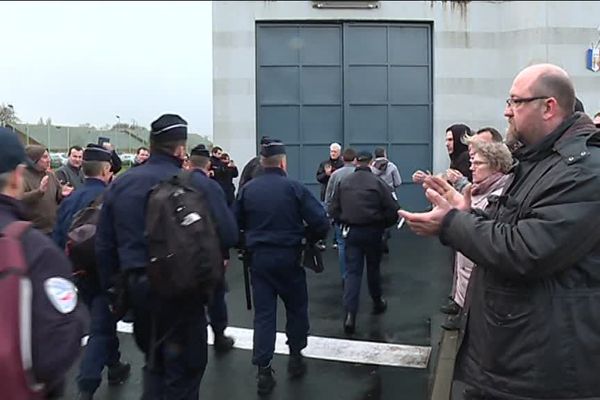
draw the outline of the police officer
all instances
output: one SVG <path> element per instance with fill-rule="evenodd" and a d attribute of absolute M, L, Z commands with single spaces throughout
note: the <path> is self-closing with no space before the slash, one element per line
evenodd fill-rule
<path fill-rule="evenodd" d="M 96 237 L 96 250 L 101 282 L 106 289 L 115 283 L 126 281 L 130 305 L 133 310 L 135 339 L 138 346 L 145 354 L 145 362 L 143 380 L 143 399 L 198 399 L 200 382 L 207 362 L 206 345 L 206 318 L 201 295 L 172 300 L 163 299 L 151 287 L 145 270 L 149 264 L 148 247 L 144 234 L 146 223 L 146 206 L 149 193 L 155 185 L 180 173 L 186 152 L 187 124 L 179 115 L 164 114 L 151 124 L 150 141 L 150 157 L 143 165 L 129 170 L 119 177 L 105 193 L 103 206 Z M 218 225 L 222 247 L 230 247 L 237 242 L 237 226 Z M 202 186 L 199 178 L 193 179 L 192 184 L 201 190 Z"/>
<path fill-rule="evenodd" d="M 97 275 L 92 273 L 96 270 L 95 254 L 90 254 L 88 260 L 73 260 L 75 264 L 84 263 L 85 265 L 74 265 L 86 273 L 79 275 L 76 282 L 81 296 L 90 311 L 91 317 L 91 327 L 89 339 L 80 366 L 80 370 L 77 379 L 80 400 L 92 399 L 95 392 L 101 383 L 104 366 L 108 366 L 108 385 L 116 385 L 122 383 L 130 374 L 130 364 L 120 362 L 119 343 L 116 330 L 117 321 L 109 308 L 109 300 L 107 294 L 101 290 Z M 53 238 L 60 248 L 65 248 L 68 230 L 76 213 L 97 201 L 105 190 L 113 175 L 111 160 L 111 152 L 99 145 L 89 144 L 83 152 L 83 163 L 82 168 L 85 179 L 84 185 L 61 203 L 58 213 L 57 223 L 53 232 Z"/>
<path fill-rule="evenodd" d="M 29 228 L 20 236 L 27 269 L 26 276 L 31 283 L 32 295 L 31 301 L 21 305 L 31 304 L 31 331 L 20 331 L 21 337 L 31 336 L 31 346 L 24 354 L 29 354 L 35 383 L 42 384 L 43 397 L 50 398 L 60 395 L 65 375 L 79 354 L 81 340 L 87 324 L 87 312 L 78 301 L 76 289 L 70 280 L 71 266 L 63 251 L 57 248 L 50 238 L 33 228 Z M 23 147 L 16 134 L 5 128 L 0 128 L 0 233 L 12 223 L 25 220 L 23 205 L 20 200 L 24 191 L 24 164 L 28 161 Z M 7 388 L 16 383 L 0 372 L 0 389 L 1 397 L 10 396 Z M 0 281 L 11 278 L 9 273 L 0 277 Z M 4 301 L 3 307 L 8 307 L 8 297 L 2 297 Z M 4 335 L 9 327 L 3 325 L 2 330 Z M 19 307 L 19 302 L 15 299 L 13 307 Z M 14 371 L 17 365 L 6 366 Z M 0 254 L 0 258 L 8 257 L 8 254 Z M 3 313 L 4 319 L 9 316 Z M 6 371 L 3 365 L 0 370 Z M 8 296 L 7 291 L 2 294 Z"/>
<path fill-rule="evenodd" d="M 234 217 L 227 204 L 224 192 L 218 183 L 214 180 L 209 178 L 208 174 L 211 168 L 211 164 L 210 153 L 202 143 L 191 150 L 190 163 L 193 176 L 197 177 L 202 185 L 203 192 L 207 194 L 207 199 L 212 210 L 216 221 L 218 225 L 237 226 Z M 225 299 L 225 294 L 227 290 L 227 284 L 225 280 L 225 268 L 229 260 L 229 250 L 226 248 L 222 248 L 223 253 L 224 265 L 222 278 L 217 284 L 213 293 L 212 299 L 207 306 L 210 324 L 214 334 L 214 346 L 215 350 L 224 352 L 230 350 L 234 344 L 234 339 L 224 334 L 225 329 L 228 324 L 228 318 L 227 305 Z"/>
<path fill-rule="evenodd" d="M 322 206 L 306 187 L 286 176 L 286 157 L 284 144 L 275 139 L 268 139 L 262 146 L 260 154 L 263 173 L 253 179 L 242 188 L 235 206 L 239 226 L 245 231 L 246 247 L 250 251 L 252 288 L 255 304 L 253 354 L 252 363 L 258 366 L 257 390 L 260 395 L 270 393 L 275 385 L 271 367 L 276 335 L 276 320 L 277 296 L 281 297 L 285 305 L 288 320 L 286 330 L 290 352 L 288 371 L 292 377 L 302 376 L 306 369 L 301 350 L 306 347 L 309 327 L 307 307 L 308 299 L 305 272 L 300 265 L 301 244 L 305 235 L 305 223 L 311 240 L 315 242 L 325 236 L 329 228 L 329 221 Z"/>
<path fill-rule="evenodd" d="M 344 321 L 344 329 L 346 333 L 354 333 L 355 327 L 355 320 L 358 309 L 364 262 L 366 257 L 368 285 L 373 302 L 373 314 L 383 313 L 388 306 L 382 294 L 380 271 L 380 263 L 382 255 L 382 236 L 384 229 L 394 224 L 397 220 L 399 206 L 393 198 L 387 185 L 379 178 L 374 175 L 369 167 L 372 157 L 370 152 L 362 151 L 357 154 L 357 165 L 355 172 L 342 179 L 329 208 L 329 213 L 335 221 L 343 226 L 342 232 L 346 232 L 346 256 L 347 276 L 344 288 L 344 294 L 343 298 L 346 315 Z"/>

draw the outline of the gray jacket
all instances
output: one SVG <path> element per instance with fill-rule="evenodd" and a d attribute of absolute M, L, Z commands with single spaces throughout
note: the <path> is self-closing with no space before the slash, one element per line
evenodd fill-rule
<path fill-rule="evenodd" d="M 82 168 L 76 169 L 68 163 L 56 170 L 55 174 L 61 184 L 68 184 L 75 189 L 77 189 L 84 185 L 85 179 Z"/>
<path fill-rule="evenodd" d="M 351 163 L 344 163 L 343 167 L 333 172 L 328 182 L 325 193 L 324 202 L 328 210 L 332 200 L 335 192 L 343 178 L 349 175 L 355 171 L 355 166 Z"/>
<path fill-rule="evenodd" d="M 382 158 L 376 158 L 371 169 L 374 174 L 379 177 L 390 187 L 391 191 L 395 191 L 402 183 L 401 177 L 397 167 L 394 163 L 390 161 L 385 158 L 381 157 Z"/>

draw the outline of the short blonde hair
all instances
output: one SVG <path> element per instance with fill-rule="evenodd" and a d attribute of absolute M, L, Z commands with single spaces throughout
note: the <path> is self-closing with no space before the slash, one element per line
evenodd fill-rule
<path fill-rule="evenodd" d="M 505 174 L 509 172 L 513 164 L 513 158 L 508 148 L 504 143 L 492 142 L 487 142 L 475 140 L 470 142 L 473 153 L 478 154 L 488 162 L 491 170 Z"/>

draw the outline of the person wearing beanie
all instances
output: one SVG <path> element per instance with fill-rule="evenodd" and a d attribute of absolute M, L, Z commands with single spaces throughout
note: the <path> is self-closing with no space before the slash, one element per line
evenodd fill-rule
<path fill-rule="evenodd" d="M 24 176 L 25 183 L 24 190 L 23 202 L 26 206 L 26 210 L 35 227 L 47 235 L 51 235 L 56 219 L 56 215 L 59 204 L 63 198 L 71 194 L 73 187 L 61 185 L 56 176 L 50 169 L 50 158 L 48 150 L 44 147 L 39 145 L 30 145 L 26 147 L 26 153 L 31 162 L 25 171 Z"/>
<path fill-rule="evenodd" d="M 81 340 L 87 329 L 87 311 L 80 301 L 75 287 L 71 281 L 72 267 L 64 253 L 45 235 L 38 230 L 28 227 L 27 217 L 21 200 L 24 192 L 25 165 L 31 163 L 17 135 L 9 129 L 0 127 L 0 216 L 0 230 L 3 236 L 10 236 L 10 230 L 16 235 L 20 228 L 26 228 L 18 237 L 23 256 L 22 266 L 11 254 L 1 253 L 4 262 L 1 270 L 3 295 L 2 316 L 3 322 L 2 329 L 3 343 L 11 343 L 10 347 L 3 346 L 3 362 L 0 368 L 0 396 L 4 399 L 57 399 L 63 394 L 65 378 L 72 365 L 78 358 L 81 347 Z M 22 329 L 24 318 L 30 316 L 30 329 Z M 30 363 L 26 371 L 19 367 L 21 361 Z M 38 155 L 44 154 L 44 148 L 36 150 Z M 14 344 L 10 338 L 18 338 Z M 25 290 L 29 286 L 29 297 Z M 15 361 L 7 365 L 6 360 Z M 18 267 L 27 268 L 21 272 Z"/>
<path fill-rule="evenodd" d="M 78 400 L 90 400 L 101 383 L 104 366 L 108 367 L 108 379 L 109 385 L 119 384 L 129 377 L 131 365 L 120 362 L 119 343 L 116 332 L 116 320 L 110 311 L 108 297 L 102 290 L 96 275 L 85 274 L 79 276 L 76 282 L 82 299 L 90 311 L 91 321 L 91 332 L 81 362 L 77 383 L 79 391 Z M 112 153 L 102 146 L 95 144 L 89 144 L 83 151 L 83 160 L 82 169 L 85 176 L 84 185 L 73 193 L 61 203 L 58 212 L 57 222 L 53 232 L 53 239 L 61 249 L 65 249 L 68 231 L 76 214 L 96 201 L 100 201 L 100 197 L 104 192 L 113 175 Z M 86 260 L 71 259 L 75 268 L 90 271 L 96 271 L 96 261 L 94 257 Z"/>
<path fill-rule="evenodd" d="M 304 185 L 286 176 L 287 163 L 284 144 L 279 140 L 268 138 L 263 140 L 260 153 L 260 161 L 264 171 L 240 189 L 235 205 L 236 215 L 240 228 L 245 232 L 245 244 L 250 256 L 251 281 L 255 307 L 252 363 L 258 367 L 257 384 L 258 394 L 265 395 L 271 392 L 275 385 L 271 363 L 273 357 L 276 334 L 277 296 L 281 297 L 285 306 L 287 316 L 286 331 L 290 355 L 288 362 L 288 373 L 292 378 L 302 376 L 307 370 L 301 351 L 306 347 L 309 326 L 308 315 L 308 299 L 305 270 L 298 267 L 303 241 L 314 243 L 327 235 L 330 224 L 322 205 Z"/>
<path fill-rule="evenodd" d="M 148 243 L 146 236 L 146 208 L 149 192 L 158 184 L 180 174 L 186 151 L 188 123 L 177 114 L 164 114 L 151 123 L 150 140 L 150 156 L 144 164 L 128 170 L 112 183 L 104 194 L 104 201 L 97 228 L 96 241 L 96 250 L 99 278 L 102 289 L 115 291 L 117 296 L 124 296 L 121 286 L 125 286 L 130 308 L 133 309 L 135 342 L 145 355 L 146 364 L 143 369 L 143 398 L 161 398 L 178 399 L 199 398 L 199 387 L 207 362 L 207 342 L 206 319 L 204 307 L 198 305 L 206 300 L 199 294 L 172 301 L 164 299 L 151 289 L 146 272 L 150 263 Z M 229 248 L 237 243 L 237 227 L 232 217 L 232 223 L 217 226 L 222 248 Z M 192 176 L 191 184 L 201 192 L 205 187 L 200 178 Z M 212 211 L 216 212 L 207 193 L 207 198 Z"/>

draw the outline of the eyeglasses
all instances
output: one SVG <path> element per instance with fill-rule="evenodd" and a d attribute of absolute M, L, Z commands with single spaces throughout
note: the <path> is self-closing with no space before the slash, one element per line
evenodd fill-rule
<path fill-rule="evenodd" d="M 471 160 L 471 164 L 476 167 L 483 166 L 481 165 L 486 165 L 489 163 L 486 161 L 477 161 L 473 160 L 472 162 Z"/>
<path fill-rule="evenodd" d="M 508 107 L 514 107 L 523 103 L 528 103 L 532 101 L 543 99 L 547 99 L 551 97 L 547 96 L 534 96 L 536 97 L 520 98 L 510 98 L 506 99 L 506 103 Z"/>

